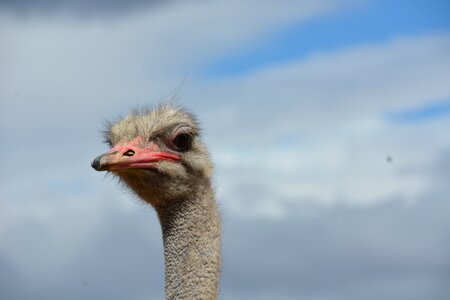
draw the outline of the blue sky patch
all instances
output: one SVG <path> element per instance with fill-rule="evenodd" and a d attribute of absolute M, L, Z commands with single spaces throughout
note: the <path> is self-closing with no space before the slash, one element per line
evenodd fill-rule
<path fill-rule="evenodd" d="M 448 101 L 437 102 L 430 104 L 417 107 L 399 112 L 388 113 L 386 116 L 386 119 L 391 122 L 397 122 L 404 123 L 424 121 L 441 117 L 450 117 L 450 100 L 446 100 Z"/>
<path fill-rule="evenodd" d="M 289 27 L 284 28 L 275 33 L 262 36 L 249 47 L 238 49 L 230 54 L 212 62 L 199 71 L 202 77 L 211 79 L 245 74 L 271 65 L 278 64 L 300 59 L 313 53 L 333 51 L 343 47 L 367 43 L 379 43 L 396 37 L 423 34 L 429 32 L 441 32 L 450 30 L 450 1 L 405 0 L 393 1 L 382 0 L 380 1 L 372 1 L 366 5 L 346 11 L 320 18 L 316 18 L 306 22 L 299 22 Z"/>

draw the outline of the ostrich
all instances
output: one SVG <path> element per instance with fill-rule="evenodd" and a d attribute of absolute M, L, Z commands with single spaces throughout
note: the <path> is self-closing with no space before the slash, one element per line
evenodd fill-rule
<path fill-rule="evenodd" d="M 211 183 L 212 165 L 208 153 L 199 136 L 199 126 L 194 116 L 183 109 L 170 105 L 161 105 L 157 107 L 134 112 L 116 123 L 110 124 L 105 132 L 105 140 L 112 149 L 94 159 L 91 166 L 98 171 L 108 171 L 116 176 L 141 199 L 153 206 L 158 216 L 162 230 L 165 264 L 165 291 L 166 299 L 217 299 L 220 268 L 220 251 L 221 237 L 219 216 Z"/>

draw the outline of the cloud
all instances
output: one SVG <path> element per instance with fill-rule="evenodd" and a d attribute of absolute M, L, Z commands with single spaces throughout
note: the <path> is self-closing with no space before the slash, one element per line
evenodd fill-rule
<path fill-rule="evenodd" d="M 111 198 L 100 203 L 90 198 L 90 210 L 75 209 L 66 199 L 62 204 L 72 206 L 68 208 L 52 204 L 54 212 L 43 218 L 32 216 L 10 225 L 8 229 L 0 238 L 11 242 L 7 245 L 3 245 L 0 260 L 5 260 L 10 266 L 2 270 L 0 282 L 8 284 L 8 289 L 1 289 L 0 294 L 1 299 L 23 299 L 31 296 L 34 299 L 51 299 L 72 298 L 95 299 L 103 298 L 114 299 L 142 299 L 146 297 L 161 298 L 163 290 L 163 256 L 159 225 L 154 215 L 147 209 L 141 207 L 127 213 Z M 94 211 L 99 205 L 103 207 L 101 211 Z"/>
<path fill-rule="evenodd" d="M 336 205 L 325 208 L 311 204 L 291 209 L 285 217 L 275 220 L 250 218 L 224 211 L 224 263 L 221 291 L 221 299 L 362 299 L 402 299 L 445 298 L 450 296 L 450 290 L 447 284 L 450 267 L 450 241 L 446 237 L 450 224 L 448 194 L 435 194 L 434 190 L 447 183 L 440 173 L 449 159 L 447 151 L 429 171 L 442 179 L 415 203 L 409 204 L 403 199 L 392 199 L 370 206 Z M 51 206 L 55 213 L 44 218 L 28 217 L 26 221 L 15 223 L 1 237 L 0 249 L 1 283 L 8 283 L 8 289 L 0 289 L 1 299 L 22 299 L 32 295 L 34 299 L 60 299 L 66 295 L 86 299 L 130 299 L 161 298 L 163 293 L 163 260 L 160 229 L 155 215 L 150 208 L 133 202 L 117 193 L 114 183 L 107 181 L 111 194 L 82 200 L 77 209 L 74 202 L 62 201 L 61 205 Z M 90 209 L 79 209 L 85 205 Z"/>
<path fill-rule="evenodd" d="M 276 298 L 291 299 L 378 299 L 421 299 L 425 297 L 438 298 L 450 295 L 450 291 L 444 283 L 447 279 L 450 262 L 448 241 L 443 241 L 441 236 L 449 224 L 442 210 L 443 206 L 448 210 L 448 204 L 442 199 L 421 202 L 413 206 L 403 206 L 398 200 L 371 207 L 361 208 L 342 206 L 321 210 L 311 217 L 305 218 L 299 217 L 294 213 L 289 217 L 276 222 L 263 221 L 255 222 L 241 220 L 225 225 L 225 231 L 228 235 L 224 242 L 224 298 L 235 299 L 272 299 Z"/>
<path fill-rule="evenodd" d="M 326 206 L 332 206 L 338 203 L 357 205 L 371 205 L 392 198 L 402 198 L 412 203 L 418 200 L 420 195 L 434 185 L 435 178 L 428 173 L 436 158 L 450 146 L 449 138 L 438 133 L 444 128 L 450 126 L 448 117 L 431 121 L 404 125 L 383 124 L 371 130 L 340 132 L 336 129 L 327 136 L 318 136 L 310 139 L 302 140 L 288 146 L 276 144 L 258 145 L 253 147 L 213 148 L 218 174 L 219 196 L 227 201 L 223 205 L 237 214 L 274 218 L 282 217 L 292 209 L 292 205 L 300 207 L 311 202 Z"/>
<path fill-rule="evenodd" d="M 145 9 L 150 6 L 157 4 L 161 4 L 165 2 L 160 0 L 143 0 L 121 1 L 115 0 L 111 1 L 103 0 L 96 0 L 92 1 L 86 0 L 66 0 L 62 1 L 54 0 L 44 0 L 32 1 L 20 0 L 16 1 L 10 0 L 0 0 L 0 9 L 14 14 L 20 16 L 26 16 L 31 14 L 46 15 L 51 15 L 60 13 L 83 17 L 85 17 L 121 15 L 127 12 L 134 11 L 141 9 Z"/>
<path fill-rule="evenodd" d="M 283 6 L 272 2 L 248 1 L 238 5 L 238 1 L 199 2 L 179 3 L 167 9 L 143 11 L 139 14 L 112 22 L 75 21 L 62 18 L 50 19 L 33 18 L 22 20 L 5 15 L 1 22 L 0 33 L 4 47 L 0 49 L 3 60 L 0 75 L 2 83 L 1 98 L 9 102 L 2 114 L 2 124 L 25 132 L 29 129 L 24 122 L 17 122 L 18 115 L 27 120 L 36 120 L 41 127 L 49 128 L 55 123 L 66 125 L 65 129 L 76 123 L 76 119 L 66 122 L 68 116 L 83 116 L 86 121 L 77 126 L 93 126 L 103 117 L 109 117 L 120 112 L 124 113 L 132 104 L 145 103 L 168 96 L 186 76 L 195 71 L 195 66 L 219 54 L 251 41 L 257 36 L 271 27 L 332 11 L 338 5 L 332 1 L 286 1 Z M 42 107 L 48 108 L 45 116 L 35 114 Z M 194 97 L 188 101 L 195 105 L 200 102 Z"/>
<path fill-rule="evenodd" d="M 448 54 L 450 47 L 450 38 L 448 34 L 431 34 L 420 36 L 394 39 L 385 43 L 373 45 L 360 45 L 340 50 L 330 54 L 317 53 L 305 59 L 271 67 L 251 75 L 211 83 L 212 87 L 202 93 L 203 97 L 213 95 L 219 108 L 208 114 L 213 121 L 208 124 L 216 130 L 222 129 L 221 140 L 226 144 L 233 140 L 245 144 L 272 141 L 279 137 L 309 137 L 313 134 L 326 134 L 339 128 L 360 128 L 387 112 L 407 109 L 411 107 L 429 104 L 432 101 L 440 101 L 449 97 L 450 89 L 447 83 L 450 79 L 450 60 Z M 231 118 L 235 121 L 226 126 L 216 120 L 225 122 Z M 227 136 L 226 132 L 240 132 L 240 135 Z M 255 111 L 251 116 L 249 111 Z"/>

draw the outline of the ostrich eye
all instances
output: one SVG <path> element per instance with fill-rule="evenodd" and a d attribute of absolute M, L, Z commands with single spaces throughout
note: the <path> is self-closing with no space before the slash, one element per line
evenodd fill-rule
<path fill-rule="evenodd" d="M 190 148 L 192 140 L 190 135 L 186 133 L 178 133 L 173 140 L 173 145 L 180 151 L 186 151 Z"/>

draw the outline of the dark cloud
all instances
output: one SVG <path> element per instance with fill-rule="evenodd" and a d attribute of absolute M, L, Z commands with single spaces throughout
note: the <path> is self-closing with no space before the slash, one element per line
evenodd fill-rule
<path fill-rule="evenodd" d="M 31 222 L 22 224 L 20 228 L 7 233 L 7 239 L 12 240 L 8 235 L 16 236 L 14 249 L 22 253 L 19 257 L 31 263 L 13 264 L 11 258 L 4 253 L 0 253 L 0 299 L 109 299 L 113 300 L 130 299 L 163 299 L 163 253 L 160 230 L 155 216 L 147 209 L 143 208 L 141 212 L 130 214 L 121 212 L 113 207 L 105 207 L 106 214 L 98 217 L 104 218 L 97 228 L 92 229 L 96 232 L 91 236 L 85 236 L 86 240 L 82 243 L 71 245 L 70 239 L 62 241 L 55 238 L 61 234 L 76 238 L 76 228 L 70 232 L 63 233 L 66 229 L 63 223 L 58 227 L 46 225 L 54 220 L 47 220 L 42 223 Z M 68 258 L 60 260 L 67 252 Z M 80 219 L 80 228 L 84 220 Z"/>
<path fill-rule="evenodd" d="M 440 156 L 428 171 L 435 179 L 435 185 L 414 204 L 407 199 L 389 199 L 376 205 L 363 206 L 341 205 L 325 208 L 305 204 L 291 209 L 287 218 L 275 221 L 270 221 L 225 218 L 223 293 L 224 299 L 386 299 L 445 299 L 450 298 L 450 215 L 450 190 L 448 184 L 448 172 L 450 164 L 450 150 Z"/>
<path fill-rule="evenodd" d="M 17 292 L 25 283 L 23 279 L 20 274 L 19 267 L 13 263 L 5 253 L 0 252 L 0 299 L 18 299 L 16 296 Z"/>
<path fill-rule="evenodd" d="M 397 199 L 377 206 L 356 208 L 346 206 L 324 209 L 313 217 L 306 218 L 293 215 L 284 220 L 275 222 L 238 220 L 229 221 L 226 226 L 224 246 L 224 271 L 223 294 L 226 299 L 374 299 L 442 299 L 450 297 L 450 288 L 445 284 L 450 278 L 450 239 L 447 232 L 450 227 L 450 203 L 443 199 L 426 199 L 412 206 L 403 204 Z"/>
<path fill-rule="evenodd" d="M 275 221 L 246 219 L 225 215 L 223 252 L 224 256 L 224 265 L 221 291 L 223 299 L 409 299 L 446 299 L 450 297 L 450 288 L 447 283 L 450 279 L 450 239 L 448 233 L 450 226 L 450 204 L 445 197 L 433 199 L 425 199 L 413 205 L 406 205 L 398 199 L 374 206 L 361 207 L 345 206 L 318 209 L 314 216 L 305 217 L 293 212 L 286 219 Z M 146 209 L 132 214 L 109 209 L 108 215 L 85 248 L 79 248 L 77 258 L 69 264 L 53 270 L 51 274 L 33 271 L 33 265 L 26 269 L 21 269 L 5 263 L 8 259 L 0 253 L 0 283 L 10 288 L 0 290 L 0 299 L 26 299 L 29 294 L 34 299 L 161 299 L 163 294 L 163 259 L 160 232 L 155 215 Z M 51 243 L 47 239 L 52 234 L 34 230 L 37 240 L 30 239 L 29 243 Z M 49 248 L 47 256 L 57 255 L 58 249 Z M 39 283 L 23 285 L 26 281 Z"/>
<path fill-rule="evenodd" d="M 430 176 L 435 176 L 435 186 L 414 204 L 401 199 L 388 199 L 376 205 L 341 205 L 321 207 L 316 204 L 293 205 L 284 219 L 272 220 L 238 217 L 224 211 L 223 273 L 221 287 L 221 299 L 328 299 L 332 300 L 381 299 L 393 300 L 450 299 L 450 208 L 448 182 L 448 170 L 450 155 L 448 150 L 429 167 Z M 27 220 L 2 230 L 2 246 L 0 250 L 0 299 L 16 300 L 97 299 L 163 299 L 163 254 L 160 228 L 154 212 L 145 205 L 131 212 L 118 207 L 114 199 L 107 198 L 99 213 L 78 215 L 70 210 L 40 220 Z M 237 187 L 236 195 L 240 200 L 265 198 L 260 186 L 255 184 Z M 99 221 L 89 227 L 91 234 L 82 233 L 82 239 L 76 239 L 80 227 L 94 215 Z M 63 194 L 56 200 L 69 203 Z M 256 199 L 246 209 L 257 206 Z M 60 259 L 67 253 L 69 259 Z M 77 222 L 81 224 L 67 226 Z"/>
<path fill-rule="evenodd" d="M 0 0 L 0 10 L 8 11 L 18 15 L 39 14 L 43 14 L 66 13 L 78 16 L 118 15 L 123 13 L 146 8 L 153 5 L 157 5 L 169 2 L 168 1 L 158 0 L 133 0 L 129 1 L 111 0 L 91 0 L 38 0 L 34 1 L 20 0 Z"/>
<path fill-rule="evenodd" d="M 448 183 L 448 178 L 450 178 L 450 149 L 445 152 L 446 153 L 441 154 L 441 155 L 434 165 L 432 166 L 431 175 L 435 177 L 436 181 L 441 182 L 442 187 L 445 188 L 449 189 L 450 187 L 447 183 Z"/>

